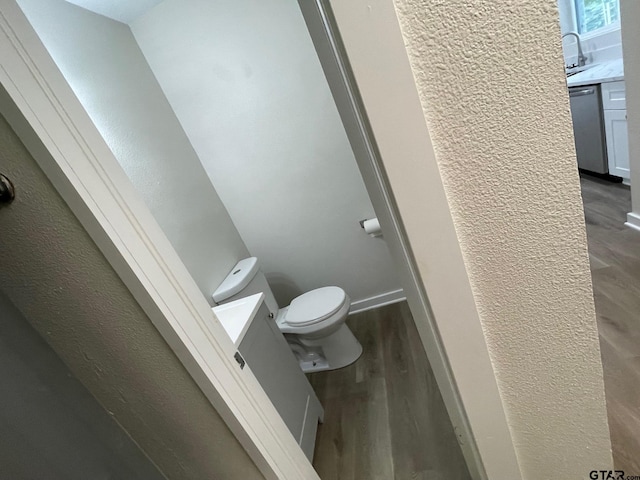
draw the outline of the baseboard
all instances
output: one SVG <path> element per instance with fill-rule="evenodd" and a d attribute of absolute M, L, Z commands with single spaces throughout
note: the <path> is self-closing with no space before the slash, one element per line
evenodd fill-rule
<path fill-rule="evenodd" d="M 360 300 L 351 303 L 351 307 L 349 315 L 366 311 L 406 300 L 406 298 L 402 289 L 396 290 L 377 295 Z"/>
<path fill-rule="evenodd" d="M 634 212 L 629 212 L 627 215 L 627 220 L 625 223 L 625 225 L 633 229 L 640 231 L 640 214 L 638 214 Z"/>

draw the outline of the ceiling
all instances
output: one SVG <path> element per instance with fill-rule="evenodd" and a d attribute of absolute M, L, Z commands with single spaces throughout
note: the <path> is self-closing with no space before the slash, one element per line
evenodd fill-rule
<path fill-rule="evenodd" d="M 65 0 L 71 3 L 96 13 L 126 24 L 130 23 L 163 1 L 164 0 L 71 0 Z"/>

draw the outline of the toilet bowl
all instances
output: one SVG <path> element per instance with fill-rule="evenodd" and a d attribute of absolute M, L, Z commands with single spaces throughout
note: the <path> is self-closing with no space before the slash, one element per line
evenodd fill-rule
<path fill-rule="evenodd" d="M 221 304 L 260 292 L 265 293 L 265 301 L 279 328 L 287 340 L 303 371 L 310 372 L 341 368 L 355 362 L 362 354 L 362 347 L 345 323 L 350 307 L 350 299 L 343 289 L 336 286 L 321 287 L 305 293 L 295 298 L 287 307 L 279 308 L 265 277 L 259 269 L 256 256 L 239 261 L 213 295 L 214 302 Z"/>
<path fill-rule="evenodd" d="M 362 353 L 362 347 L 345 323 L 350 307 L 350 298 L 340 287 L 330 286 L 316 289 L 295 298 L 288 307 L 279 310 L 275 320 L 279 328 L 283 332 L 299 361 L 303 371 L 308 372 L 340 368 L 348 365 L 356 361 Z"/>

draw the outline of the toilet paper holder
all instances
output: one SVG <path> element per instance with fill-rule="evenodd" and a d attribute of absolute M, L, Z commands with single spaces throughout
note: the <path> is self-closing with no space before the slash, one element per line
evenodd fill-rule
<path fill-rule="evenodd" d="M 358 222 L 365 231 L 368 234 L 372 237 L 382 236 L 382 231 L 377 217 L 369 219 L 364 219 Z"/>

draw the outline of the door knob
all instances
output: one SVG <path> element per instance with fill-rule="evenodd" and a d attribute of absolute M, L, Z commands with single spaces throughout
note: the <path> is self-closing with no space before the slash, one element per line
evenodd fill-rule
<path fill-rule="evenodd" d="M 14 200 L 15 196 L 15 190 L 10 180 L 4 175 L 0 173 L 0 205 L 8 205 Z"/>

